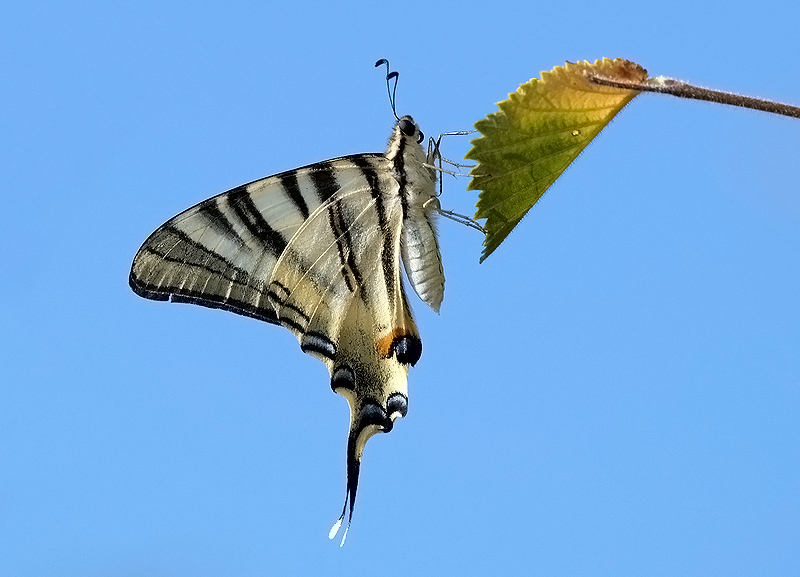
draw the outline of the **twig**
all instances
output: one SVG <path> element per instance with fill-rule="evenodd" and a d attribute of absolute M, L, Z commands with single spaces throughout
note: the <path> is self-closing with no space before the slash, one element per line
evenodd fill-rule
<path fill-rule="evenodd" d="M 664 77 L 650 78 L 642 82 L 622 80 L 589 72 L 585 72 L 587 79 L 596 84 L 626 89 L 667 94 L 683 98 L 695 99 L 757 110 L 796 118 L 800 118 L 800 107 L 793 106 L 772 101 L 698 87 L 672 78 Z"/>

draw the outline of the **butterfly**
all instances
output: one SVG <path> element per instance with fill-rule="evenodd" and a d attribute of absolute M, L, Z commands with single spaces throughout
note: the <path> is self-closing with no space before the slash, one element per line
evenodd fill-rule
<path fill-rule="evenodd" d="M 411 286 L 422 301 L 438 312 L 443 298 L 445 281 L 434 221 L 439 206 L 436 186 L 438 145 L 431 140 L 427 152 L 422 148 L 423 134 L 411 116 L 398 117 L 385 153 L 358 154 L 320 162 L 242 185 L 202 202 L 167 221 L 148 237 L 133 260 L 129 283 L 135 293 L 148 299 L 190 303 L 226 310 L 284 326 L 297 336 L 302 351 L 324 362 L 329 371 L 331 389 L 346 398 L 351 412 L 346 454 L 347 483 L 344 508 L 329 537 L 334 538 L 349 511 L 342 541 L 343 546 L 352 520 L 362 456 L 367 440 L 378 432 L 391 432 L 395 420 L 406 415 L 408 407 L 407 375 L 422 355 L 422 342 L 402 283 L 401 262 Z M 398 73 L 386 74 L 396 80 Z"/>

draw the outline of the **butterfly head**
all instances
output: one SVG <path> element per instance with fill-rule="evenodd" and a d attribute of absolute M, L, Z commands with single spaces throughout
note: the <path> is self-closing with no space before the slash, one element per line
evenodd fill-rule
<path fill-rule="evenodd" d="M 402 117 L 396 122 L 392 136 L 389 143 L 389 149 L 386 156 L 392 156 L 392 151 L 394 151 L 396 156 L 407 154 L 408 150 L 418 148 L 421 150 L 421 144 L 425 137 L 419 126 L 411 116 L 406 115 Z"/>
<path fill-rule="evenodd" d="M 420 130 L 418 125 L 414 121 L 412 117 L 406 115 L 398 120 L 397 128 L 402 134 L 415 140 L 420 145 L 424 139 L 424 133 Z"/>
<path fill-rule="evenodd" d="M 411 116 L 406 115 L 400 118 L 395 125 L 385 156 L 393 165 L 395 177 L 404 184 L 404 191 L 412 197 L 410 203 L 421 205 L 431 197 L 435 195 L 436 174 L 431 164 L 429 156 L 421 145 L 425 136 Z"/>

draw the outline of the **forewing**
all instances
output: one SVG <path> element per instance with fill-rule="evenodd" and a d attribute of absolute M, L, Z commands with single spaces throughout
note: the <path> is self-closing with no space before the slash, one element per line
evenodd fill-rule
<path fill-rule="evenodd" d="M 353 166 L 356 159 L 366 162 L 381 155 L 358 155 L 319 163 L 259 180 L 236 188 L 205 201 L 175 217 L 160 227 L 148 238 L 135 256 L 130 276 L 130 285 L 138 295 L 151 299 L 193 303 L 227 310 L 275 323 L 277 318 L 266 296 L 266 290 L 276 263 L 286 247 L 308 217 L 338 192 L 337 180 L 329 175 Z"/>

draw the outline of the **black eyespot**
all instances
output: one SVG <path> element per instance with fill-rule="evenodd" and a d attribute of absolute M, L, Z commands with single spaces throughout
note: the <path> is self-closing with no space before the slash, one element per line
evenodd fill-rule
<path fill-rule="evenodd" d="M 334 369 L 331 381 L 331 387 L 334 392 L 341 388 L 344 389 L 355 390 L 355 376 L 351 368 L 345 365 L 342 365 Z"/>
<path fill-rule="evenodd" d="M 374 401 L 368 400 L 361 407 L 358 418 L 359 430 L 371 425 L 375 425 L 388 430 L 392 429 L 392 423 L 383 408 Z"/>
<path fill-rule="evenodd" d="M 421 143 L 424 139 L 424 134 L 420 129 L 419 134 L 417 139 L 417 143 Z"/>
<path fill-rule="evenodd" d="M 329 338 L 322 334 L 309 332 L 303 335 L 301 339 L 301 350 L 306 353 L 312 354 L 321 358 L 333 360 L 336 356 L 337 351 L 336 346 Z"/>
<path fill-rule="evenodd" d="M 387 402 L 387 411 L 390 417 L 395 413 L 400 413 L 401 416 L 405 417 L 408 409 L 408 401 L 405 395 L 398 393 L 394 393 L 389 398 Z"/>
<path fill-rule="evenodd" d="M 415 132 L 416 128 L 414 122 L 408 117 L 404 117 L 399 121 L 398 125 L 401 131 L 407 136 L 413 136 Z"/>
<path fill-rule="evenodd" d="M 398 362 L 414 366 L 421 356 L 422 350 L 422 344 L 419 338 L 409 335 L 404 335 L 395 339 L 391 346 L 391 352 L 393 352 Z"/>

